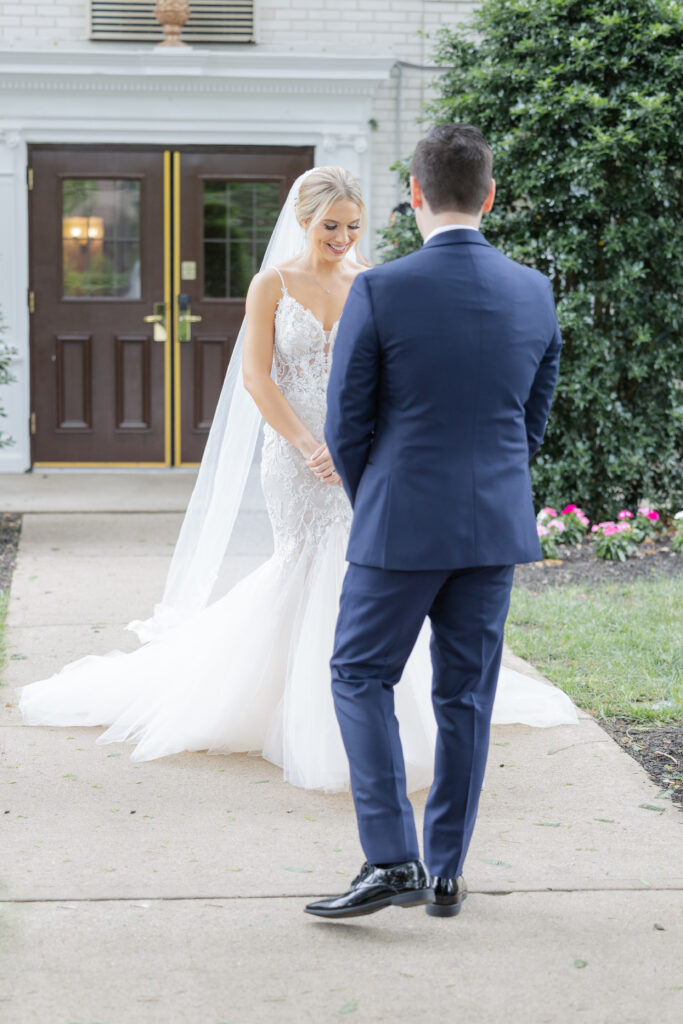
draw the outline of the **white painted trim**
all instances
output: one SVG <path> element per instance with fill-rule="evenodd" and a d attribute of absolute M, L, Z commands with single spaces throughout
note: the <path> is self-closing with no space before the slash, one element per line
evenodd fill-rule
<path fill-rule="evenodd" d="M 343 92 L 360 93 L 387 80 L 394 61 L 393 57 L 338 57 L 317 53 L 312 54 L 271 52 L 263 47 L 248 51 L 223 48 L 216 51 L 185 49 L 123 48 L 109 50 L 98 46 L 97 50 L 70 50 L 2 51 L 2 68 L 0 82 L 2 88 L 40 90 L 58 81 L 61 90 L 105 91 L 216 91 L 227 90 L 265 92 L 278 83 L 290 93 L 318 91 L 326 94 Z"/>
<path fill-rule="evenodd" d="M 9 340 L 19 349 L 15 369 L 18 382 L 4 389 L 3 400 L 8 416 L 1 426 L 16 439 L 14 447 L 0 449 L 0 472 L 18 472 L 30 468 L 29 418 L 28 207 L 26 172 L 28 144 L 158 144 L 170 147 L 185 145 L 314 145 L 316 163 L 341 163 L 356 175 L 369 196 L 372 134 L 368 126 L 375 90 L 390 79 L 392 58 L 359 57 L 349 58 L 252 50 L 185 51 L 99 47 L 66 51 L 3 51 L 0 78 L 0 224 L 12 224 L 12 231 L 0 233 L 0 304 L 11 329 Z"/>

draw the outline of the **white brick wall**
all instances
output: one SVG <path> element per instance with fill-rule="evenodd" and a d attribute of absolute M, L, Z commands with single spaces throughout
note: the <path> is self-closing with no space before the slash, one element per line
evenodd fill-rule
<path fill-rule="evenodd" d="M 362 55 L 385 56 L 416 64 L 432 64 L 433 35 L 441 25 L 455 25 L 468 17 L 475 5 L 471 0 L 255 0 L 256 44 L 272 51 L 279 51 L 357 56 Z M 0 0 L 0 47 L 25 48 L 54 45 L 67 50 L 70 45 L 95 49 L 101 44 L 87 42 L 89 0 L 35 0 L 25 3 L 14 0 Z M 395 202 L 395 180 L 388 170 L 396 155 L 395 130 L 397 75 L 394 71 L 391 82 L 381 87 L 376 96 L 373 113 L 378 126 L 372 137 L 373 159 L 371 190 L 373 213 L 372 234 L 387 218 Z M 404 67 L 401 118 L 401 155 L 408 155 L 422 131 L 417 123 L 434 74 Z"/>
<path fill-rule="evenodd" d="M 39 42 L 43 45 L 51 43 L 62 44 L 77 40 L 85 40 L 87 32 L 87 6 L 85 2 L 60 2 L 60 0 L 38 0 L 29 3 L 7 2 L 0 0 L 0 45 L 28 45 Z"/>

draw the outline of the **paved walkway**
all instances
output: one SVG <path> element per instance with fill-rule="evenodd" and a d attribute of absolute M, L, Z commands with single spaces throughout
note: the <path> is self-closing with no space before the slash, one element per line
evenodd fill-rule
<path fill-rule="evenodd" d="M 479 820 L 466 869 L 472 895 L 458 920 L 429 919 L 422 909 L 384 911 L 370 918 L 335 924 L 316 921 L 300 912 L 307 898 L 344 889 L 361 862 L 350 796 L 306 792 L 283 784 L 278 769 L 256 757 L 185 754 L 134 765 L 126 745 L 96 746 L 99 729 L 24 728 L 11 687 L 44 676 L 84 653 L 133 648 L 136 639 L 121 628 L 128 619 L 145 615 L 159 596 L 181 516 L 172 506 L 183 487 L 170 475 L 157 478 L 162 511 L 149 511 L 151 477 L 74 474 L 79 490 L 76 500 L 65 480 L 13 478 L 13 508 L 34 508 L 26 515 L 11 600 L 1 722 L 0 1022 L 10 1024 L 292 1024 L 334 1021 L 505 1024 L 673 1024 L 683 1019 L 683 819 L 635 763 L 587 716 L 575 727 L 536 730 L 520 726 L 495 727 Z M 245 572 L 265 551 L 263 525 L 256 510 L 232 562 L 235 576 Z M 421 813 L 425 793 L 413 801 Z"/>

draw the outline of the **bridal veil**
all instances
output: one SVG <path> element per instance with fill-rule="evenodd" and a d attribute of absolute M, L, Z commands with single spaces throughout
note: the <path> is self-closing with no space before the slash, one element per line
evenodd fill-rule
<path fill-rule="evenodd" d="M 149 619 L 133 621 L 127 625 L 143 642 L 158 639 L 175 626 L 210 603 L 238 514 L 242 505 L 250 470 L 255 460 L 257 441 L 262 420 L 259 410 L 244 386 L 242 376 L 242 356 L 245 325 L 243 321 L 231 356 L 194 488 L 175 547 L 162 598 Z M 306 245 L 306 233 L 297 221 L 296 204 L 300 184 L 311 171 L 305 171 L 293 184 L 278 218 L 260 269 L 277 266 L 302 253 Z"/>

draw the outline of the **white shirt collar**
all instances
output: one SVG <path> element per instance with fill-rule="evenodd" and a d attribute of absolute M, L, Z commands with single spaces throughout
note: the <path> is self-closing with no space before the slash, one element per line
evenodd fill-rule
<path fill-rule="evenodd" d="M 469 225 L 456 223 L 439 226 L 432 230 L 424 240 L 423 244 L 425 244 L 437 235 L 444 232 L 458 229 L 459 230 L 468 230 L 479 231 L 471 225 Z"/>

